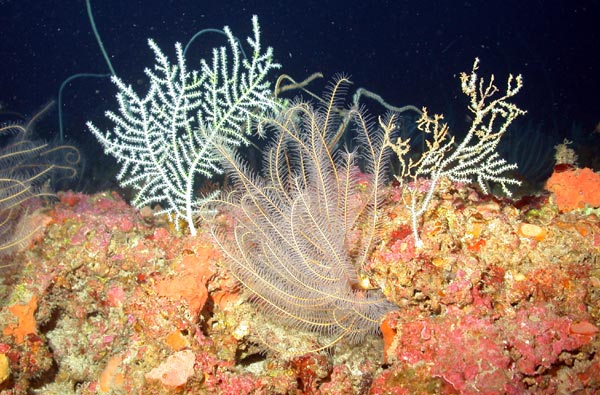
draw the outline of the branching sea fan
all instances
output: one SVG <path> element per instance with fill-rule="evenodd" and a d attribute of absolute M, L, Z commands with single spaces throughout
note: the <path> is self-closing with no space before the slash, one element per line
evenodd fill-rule
<path fill-rule="evenodd" d="M 345 110 L 342 116 L 338 110 L 340 92 L 349 81 L 342 77 L 332 85 L 326 104 L 317 109 L 305 102 L 298 102 L 278 116 L 264 121 L 258 127 L 274 136 L 265 153 L 262 175 L 253 174 L 239 154 L 222 149 L 228 173 L 234 181 L 234 191 L 221 201 L 213 202 L 216 207 L 223 207 L 234 219 L 233 232 L 213 224 L 211 232 L 223 251 L 231 272 L 250 292 L 254 301 L 268 316 L 295 328 L 317 332 L 330 338 L 324 349 L 344 338 L 359 343 L 366 334 L 376 332 L 383 314 L 394 308 L 379 290 L 364 290 L 359 285 L 359 273 L 376 241 L 383 183 L 386 171 L 387 153 L 383 138 L 393 130 L 392 120 L 381 120 L 379 129 L 373 128 L 358 109 Z M 333 149 L 335 137 L 349 118 L 357 127 L 358 147 L 354 152 Z M 363 166 L 364 173 L 357 168 L 359 158 Z M 366 185 L 367 191 L 358 191 Z"/>

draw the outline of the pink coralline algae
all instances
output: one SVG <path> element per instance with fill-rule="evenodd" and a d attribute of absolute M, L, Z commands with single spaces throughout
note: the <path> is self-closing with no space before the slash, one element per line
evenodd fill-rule
<path fill-rule="evenodd" d="M 387 352 L 388 361 L 408 369 L 425 369 L 431 377 L 441 378 L 443 384 L 452 388 L 462 394 L 492 394 L 497 393 L 520 394 L 526 390 L 526 378 L 536 380 L 559 362 L 568 358 L 575 359 L 576 355 L 567 353 L 590 343 L 597 330 L 592 324 L 582 325 L 558 316 L 542 306 L 532 306 L 517 312 L 515 316 L 498 319 L 482 316 L 478 312 L 470 313 L 454 308 L 449 309 L 443 317 L 423 317 L 413 320 L 399 321 L 397 316 L 391 315 L 386 320 L 392 320 L 396 335 Z M 573 333 L 572 325 L 579 325 L 583 334 Z M 544 383 L 552 387 L 556 383 Z"/>
<path fill-rule="evenodd" d="M 536 306 L 528 309 L 519 310 L 514 317 L 503 322 L 506 333 L 506 341 L 511 350 L 516 363 L 516 370 L 520 373 L 531 376 L 547 371 L 555 364 L 563 351 L 572 351 L 592 341 L 593 335 L 573 333 L 571 327 L 578 324 L 565 317 L 560 317 L 553 313 L 543 306 Z"/>
<path fill-rule="evenodd" d="M 491 319 L 473 317 L 454 310 L 443 319 L 427 318 L 399 323 L 396 329 L 398 339 L 393 349 L 388 351 L 388 358 L 409 366 L 426 364 L 432 377 L 438 377 L 461 393 L 480 391 L 484 393 L 495 390 L 507 391 L 511 380 L 508 369 L 511 361 L 505 349 L 500 329 L 494 326 Z M 393 353 L 393 358 L 389 357 Z"/>

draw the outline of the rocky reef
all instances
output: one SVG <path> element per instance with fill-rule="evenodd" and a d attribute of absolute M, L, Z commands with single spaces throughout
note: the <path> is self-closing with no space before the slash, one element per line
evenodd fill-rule
<path fill-rule="evenodd" d="M 135 210 L 114 192 L 91 195 L 69 192 L 59 194 L 58 202 L 30 214 L 43 226 L 30 243 L 0 261 L 0 395 L 30 394 L 499 394 L 590 394 L 600 391 L 600 257 L 600 221 L 597 209 L 588 202 L 564 205 L 569 193 L 581 195 L 577 177 L 564 177 L 560 188 L 515 200 L 494 198 L 465 185 L 446 183 L 439 188 L 421 223 L 422 248 L 415 247 L 406 200 L 410 195 L 391 185 L 386 193 L 383 232 L 365 270 L 372 287 L 379 287 L 398 309 L 382 317 L 381 334 L 356 345 L 340 342 L 329 350 L 298 355 L 273 352 L 268 346 L 293 350 L 297 344 L 318 346 L 327 341 L 309 332 L 290 331 L 259 312 L 222 265 L 221 258 L 202 225 L 196 238 L 179 232 L 163 218 L 153 216 L 152 210 Z M 600 185 L 585 185 L 586 196 L 598 195 Z"/>

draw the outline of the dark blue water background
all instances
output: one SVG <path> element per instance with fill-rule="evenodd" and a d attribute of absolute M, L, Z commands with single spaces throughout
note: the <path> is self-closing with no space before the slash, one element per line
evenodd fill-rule
<path fill-rule="evenodd" d="M 376 92 L 395 105 L 426 105 L 434 112 L 447 112 L 451 122 L 464 116 L 466 101 L 460 94 L 458 72 L 470 70 L 474 57 L 481 57 L 481 74 L 496 73 L 502 86 L 507 73 L 523 73 L 525 86 L 516 100 L 521 107 L 528 110 L 527 119 L 551 133 L 569 137 L 573 128 L 590 134 L 600 120 L 600 30 L 600 1 L 530 1 L 526 0 L 488 1 L 219 1 L 92 0 L 92 6 L 97 26 L 118 75 L 144 92 L 146 81 L 143 69 L 153 65 L 153 55 L 145 42 L 151 37 L 172 57 L 175 41 L 186 43 L 199 29 L 223 27 L 226 23 L 241 40 L 250 34 L 252 13 L 259 16 L 264 44 L 272 46 L 284 72 L 299 80 L 316 71 L 324 72 L 327 81 L 340 71 L 349 74 L 357 87 L 362 86 Z M 84 1 L 0 0 L 1 59 L 0 90 L 1 122 L 31 114 L 56 97 L 61 82 L 72 74 L 81 72 L 106 73 L 108 69 L 91 29 Z M 86 145 L 96 144 L 84 124 L 88 119 L 100 126 L 110 127 L 102 115 L 106 109 L 116 109 L 115 89 L 108 79 L 80 79 L 66 86 L 63 106 L 66 137 Z M 190 66 L 194 66 L 200 57 L 208 57 L 213 46 L 225 44 L 223 35 L 206 35 L 196 41 L 187 56 Z M 37 129 L 46 139 L 58 135 L 58 122 L 55 107 Z M 310 86 L 317 93 L 322 93 L 326 80 Z"/>

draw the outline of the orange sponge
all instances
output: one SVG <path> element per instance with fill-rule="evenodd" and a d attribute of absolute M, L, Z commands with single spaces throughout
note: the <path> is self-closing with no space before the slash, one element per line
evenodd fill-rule
<path fill-rule="evenodd" d="M 546 189 L 554 193 L 556 197 L 556 202 L 560 210 L 564 212 L 582 208 L 586 206 L 596 207 L 600 207 L 600 174 L 594 172 L 587 167 L 582 169 L 575 169 L 558 172 L 555 171 L 546 183 Z"/>

